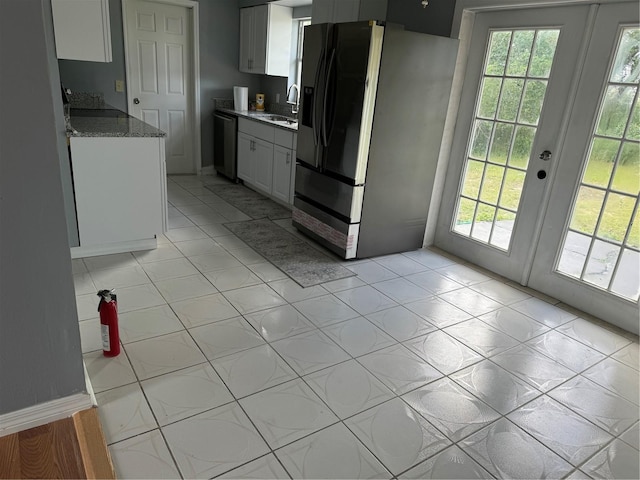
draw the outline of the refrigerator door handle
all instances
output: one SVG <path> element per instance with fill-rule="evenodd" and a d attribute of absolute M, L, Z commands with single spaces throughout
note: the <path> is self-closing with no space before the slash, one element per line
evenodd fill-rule
<path fill-rule="evenodd" d="M 318 108 L 319 92 L 315 92 L 312 121 L 312 125 L 314 134 L 314 143 L 317 147 L 320 141 L 320 130 L 318 117 L 320 109 Z M 323 48 L 319 59 L 316 71 L 315 82 L 316 89 L 317 91 L 323 69 L 325 58 L 325 52 Z"/>
<path fill-rule="evenodd" d="M 336 50 L 332 48 L 332 50 L 327 70 L 327 74 L 325 78 L 325 82 L 323 98 L 322 121 L 322 143 L 325 147 L 328 146 L 327 122 L 328 108 L 328 95 L 331 82 L 331 77 L 333 73 L 335 58 Z"/>

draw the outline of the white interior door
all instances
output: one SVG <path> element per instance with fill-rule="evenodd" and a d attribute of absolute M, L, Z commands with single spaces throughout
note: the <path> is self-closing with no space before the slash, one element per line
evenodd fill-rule
<path fill-rule="evenodd" d="M 188 8 L 179 6 L 140 0 L 126 0 L 126 43 L 128 74 L 128 106 L 130 114 L 166 132 L 166 158 L 167 172 L 171 174 L 182 173 L 196 173 L 196 167 L 194 159 L 193 86 L 191 59 L 192 27 Z"/>
<path fill-rule="evenodd" d="M 640 29 L 638 25 L 639 6 L 635 3 L 602 5 L 598 9 L 592 38 L 586 59 L 550 199 L 533 265 L 529 285 L 544 292 L 629 330 L 638 332 L 638 298 L 640 291 L 640 228 L 638 198 L 640 187 L 640 108 L 638 97 L 640 70 Z"/>
<path fill-rule="evenodd" d="M 640 109 L 638 105 L 638 78 L 640 74 L 640 37 L 637 2 L 518 10 L 477 14 L 444 196 L 436 236 L 437 245 L 490 270 L 534 288 L 631 331 L 638 332 L 638 305 L 640 257 L 640 232 L 638 222 L 638 193 L 640 189 Z M 542 34 L 548 39 L 557 34 L 557 42 L 536 43 Z"/>
<path fill-rule="evenodd" d="M 527 9 L 476 14 L 455 134 L 436 234 L 436 245 L 506 277 L 521 282 L 541 204 L 548 184 L 547 175 L 554 157 L 549 162 L 539 158 L 543 151 L 555 152 L 559 143 L 565 101 L 569 94 L 589 12 L 589 6 Z"/>

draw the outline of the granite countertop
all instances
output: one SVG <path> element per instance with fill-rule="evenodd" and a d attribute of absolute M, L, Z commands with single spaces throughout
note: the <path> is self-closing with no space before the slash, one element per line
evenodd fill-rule
<path fill-rule="evenodd" d="M 72 137 L 165 137 L 166 133 L 122 111 L 105 104 L 103 108 L 71 108 L 70 113 L 70 123 L 71 129 L 67 129 L 67 136 Z"/>
<path fill-rule="evenodd" d="M 298 128 L 297 119 L 289 116 L 271 112 L 244 111 L 240 111 L 228 108 L 218 108 L 216 110 L 233 115 L 250 119 L 251 120 L 259 121 L 265 123 L 292 131 L 297 132 Z M 286 118 L 289 120 L 274 120 L 269 117 L 275 117 Z"/>

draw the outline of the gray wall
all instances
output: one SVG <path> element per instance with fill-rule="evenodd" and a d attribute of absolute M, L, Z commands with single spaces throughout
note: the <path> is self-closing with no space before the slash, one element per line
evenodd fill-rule
<path fill-rule="evenodd" d="M 115 80 L 125 80 L 124 43 L 122 24 L 122 17 L 121 0 L 109 0 L 111 27 L 112 55 L 114 61 L 109 63 L 66 60 L 58 60 L 61 80 L 65 86 L 73 91 L 84 92 L 100 92 L 104 94 L 105 102 L 117 108 L 127 112 L 127 101 L 125 92 L 119 93 L 115 91 Z"/>
<path fill-rule="evenodd" d="M 456 0 L 430 0 L 429 5 L 425 8 L 422 7 L 419 0 L 389 0 L 387 12 L 387 21 L 404 25 L 406 30 L 448 37 L 450 36 L 455 8 Z"/>
<path fill-rule="evenodd" d="M 280 104 L 284 103 L 288 80 L 283 77 L 273 77 L 241 73 L 238 69 L 239 31 L 239 8 L 265 3 L 265 0 L 200 0 L 200 54 L 202 167 L 213 164 L 213 98 L 232 98 L 232 87 L 236 85 L 249 86 L 249 98 L 255 98 L 255 93 L 265 92 L 267 103 L 275 103 L 275 94 L 280 93 Z M 65 60 L 59 60 L 61 78 L 66 87 L 79 91 L 95 91 L 104 93 L 106 102 L 127 112 L 126 93 L 115 93 L 115 80 L 125 80 L 125 67 L 122 22 L 121 0 L 110 0 L 110 7 L 113 63 L 86 62 Z M 389 0 L 387 21 L 403 24 L 409 30 L 438 35 L 449 36 L 455 7 L 455 0 L 432 0 L 426 9 L 422 8 L 418 0 Z M 310 13 L 310 7 L 301 7 L 294 10 L 296 17 Z"/>
<path fill-rule="evenodd" d="M 238 0 L 199 0 L 200 6 L 199 10 L 200 18 L 199 26 L 200 56 L 202 167 L 213 164 L 213 98 L 232 98 L 233 85 L 249 86 L 250 97 L 260 90 L 260 76 L 242 73 L 238 69 L 239 45 L 239 13 Z M 107 63 L 59 60 L 60 74 L 65 87 L 78 91 L 96 91 L 104 93 L 106 102 L 122 110 L 127 111 L 126 93 L 115 93 L 115 80 L 125 80 L 125 65 L 121 0 L 110 0 L 110 12 L 113 62 Z"/>
<path fill-rule="evenodd" d="M 1 0 L 0 6 L 0 102 L 2 109 L 0 116 L 0 415 L 84 391 L 85 387 L 77 316 L 62 192 L 60 162 L 66 146 L 58 70 L 54 49 L 50 0 Z"/>

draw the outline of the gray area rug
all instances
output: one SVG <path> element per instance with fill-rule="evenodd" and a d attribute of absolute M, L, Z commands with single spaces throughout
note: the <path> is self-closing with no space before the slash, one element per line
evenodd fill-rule
<path fill-rule="evenodd" d="M 242 185 L 238 184 L 224 185 L 215 184 L 206 186 L 206 188 L 226 201 L 253 219 L 268 218 L 273 220 L 291 218 L 291 212 L 277 203 Z"/>
<path fill-rule="evenodd" d="M 303 287 L 307 287 L 334 280 L 354 276 L 353 272 L 340 265 L 337 261 L 317 250 L 305 242 L 268 219 L 261 219 L 241 222 L 226 223 L 224 226 Z"/>

